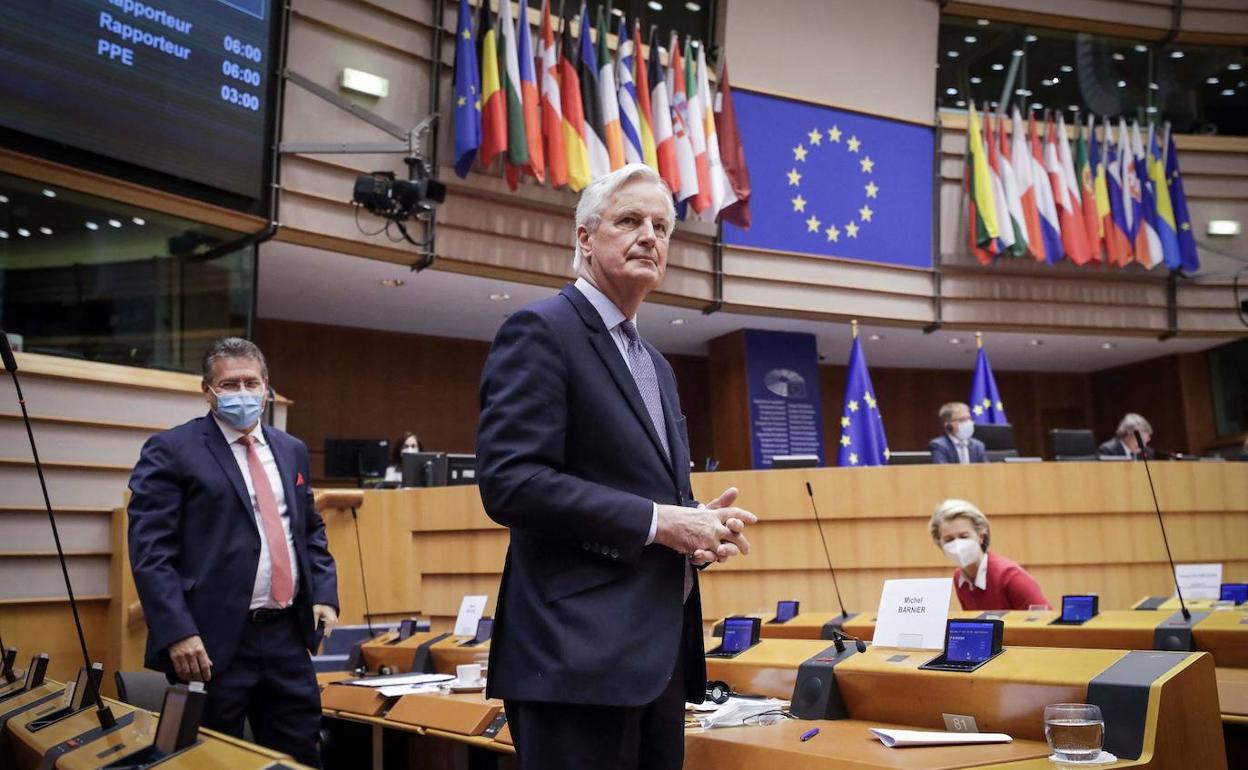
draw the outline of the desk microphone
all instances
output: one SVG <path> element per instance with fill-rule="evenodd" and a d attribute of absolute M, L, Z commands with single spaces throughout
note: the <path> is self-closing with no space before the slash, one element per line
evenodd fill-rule
<path fill-rule="evenodd" d="M 0 329 L 0 359 L 12 377 L 29 441 L 35 466 L 53 535 L 82 654 L 84 665 L 89 672 L 93 666 L 88 653 L 77 604 L 75 599 L 64 553 L 48 492 L 41 462 L 37 450 L 31 423 L 17 373 L 18 367 L 7 337 L 4 331 Z M 97 686 L 94 696 L 99 724 L 106 732 L 116 726 L 116 721 L 111 711 L 104 703 Z"/>
<path fill-rule="evenodd" d="M 1189 624 L 1191 620 L 1191 615 L 1183 599 L 1177 576 L 1177 572 L 1171 552 L 1162 515 L 1157 498 L 1155 489 L 1148 463 L 1146 447 L 1140 431 L 1135 429 L 1134 435 L 1140 450 L 1139 454 L 1145 469 L 1161 531 L 1166 550 L 1168 561 L 1172 574 L 1183 617 Z"/>
<path fill-rule="evenodd" d="M 850 616 L 846 609 L 839 590 L 839 586 L 833 566 L 817 509 L 810 482 L 806 482 L 806 487 L 810 501 L 813 514 L 816 521 L 826 558 L 828 567 L 832 577 L 839 605 L 842 612 L 842 617 L 847 620 Z"/>

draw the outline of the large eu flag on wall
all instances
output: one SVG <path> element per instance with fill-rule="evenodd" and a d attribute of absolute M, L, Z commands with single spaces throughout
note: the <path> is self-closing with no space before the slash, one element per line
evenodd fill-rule
<path fill-rule="evenodd" d="M 923 268 L 931 268 L 934 187 L 933 170 L 934 132 L 931 128 L 743 90 L 733 89 L 740 134 L 751 164 L 753 226 L 747 231 L 725 222 L 723 239 L 727 244 Z"/>

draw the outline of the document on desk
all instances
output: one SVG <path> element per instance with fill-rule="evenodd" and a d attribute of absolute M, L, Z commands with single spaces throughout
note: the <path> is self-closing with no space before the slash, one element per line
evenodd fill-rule
<path fill-rule="evenodd" d="M 431 685 L 454 680 L 456 676 L 447 674 L 400 674 L 395 675 L 372 677 L 349 680 L 341 683 L 343 684 L 375 688 L 384 688 Z"/>
<path fill-rule="evenodd" d="M 876 736 L 887 747 L 904 747 L 1000 743 L 1012 742 L 1012 737 L 1002 733 L 966 733 L 935 731 L 924 731 L 880 728 L 869 728 L 870 732 Z"/>

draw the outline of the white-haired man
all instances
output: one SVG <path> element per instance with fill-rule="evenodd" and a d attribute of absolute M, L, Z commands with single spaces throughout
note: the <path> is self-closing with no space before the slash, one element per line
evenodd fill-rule
<path fill-rule="evenodd" d="M 1127 413 L 1121 420 L 1116 430 L 1115 437 L 1101 444 L 1098 449 L 1099 455 L 1112 456 L 1122 456 L 1136 458 L 1142 455 L 1147 459 L 1153 459 L 1154 451 L 1148 445 L 1151 441 L 1153 430 L 1151 424 L 1143 417 L 1136 413 Z M 1140 446 L 1135 436 L 1137 430 L 1144 442 L 1144 447 Z"/>
<path fill-rule="evenodd" d="M 743 529 L 757 518 L 733 505 L 738 492 L 731 488 L 703 507 L 691 498 L 687 431 L 671 366 L 636 330 L 638 306 L 663 281 L 674 214 L 670 190 L 652 169 L 633 163 L 587 186 L 576 209 L 575 284 L 510 316 L 498 333 L 483 371 L 477 449 L 481 496 L 488 516 L 511 530 L 491 645 L 488 695 L 503 698 L 521 766 L 534 770 L 592 767 L 674 769 L 683 765 L 683 703 L 704 698 L 705 672 L 696 567 L 749 552 Z"/>

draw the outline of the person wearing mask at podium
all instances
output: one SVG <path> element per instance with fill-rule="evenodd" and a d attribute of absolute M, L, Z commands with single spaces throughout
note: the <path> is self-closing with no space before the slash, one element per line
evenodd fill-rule
<path fill-rule="evenodd" d="M 1022 610 L 1041 605 L 1047 608 L 1051 606 L 1036 580 L 1014 561 L 995 553 L 988 553 L 991 538 L 989 520 L 975 505 L 965 500 L 947 499 L 937 506 L 930 519 L 930 531 L 933 541 L 957 567 L 954 577 L 958 599 L 964 611 Z"/>
<path fill-rule="evenodd" d="M 974 426 L 968 404 L 957 402 L 951 402 L 942 406 L 939 412 L 939 418 L 944 428 L 944 436 L 932 439 L 929 443 L 931 462 L 935 464 L 963 464 L 988 462 L 984 443 L 972 437 Z"/>
<path fill-rule="evenodd" d="M 1139 432 L 1144 442 L 1143 454 L 1146 459 L 1154 459 L 1155 455 L 1154 450 L 1150 447 L 1153 431 L 1150 423 L 1141 415 L 1134 413 L 1127 413 L 1121 420 L 1117 428 L 1115 437 L 1101 444 L 1098 451 L 1099 455 L 1139 458 L 1141 454 L 1141 449 L 1135 437 L 1135 431 Z"/>
<path fill-rule="evenodd" d="M 391 454 L 391 464 L 387 467 L 384 478 L 384 482 L 400 482 L 402 478 L 402 453 L 407 452 L 417 452 L 422 451 L 422 447 L 417 436 L 413 432 L 407 431 L 392 445 Z"/>

